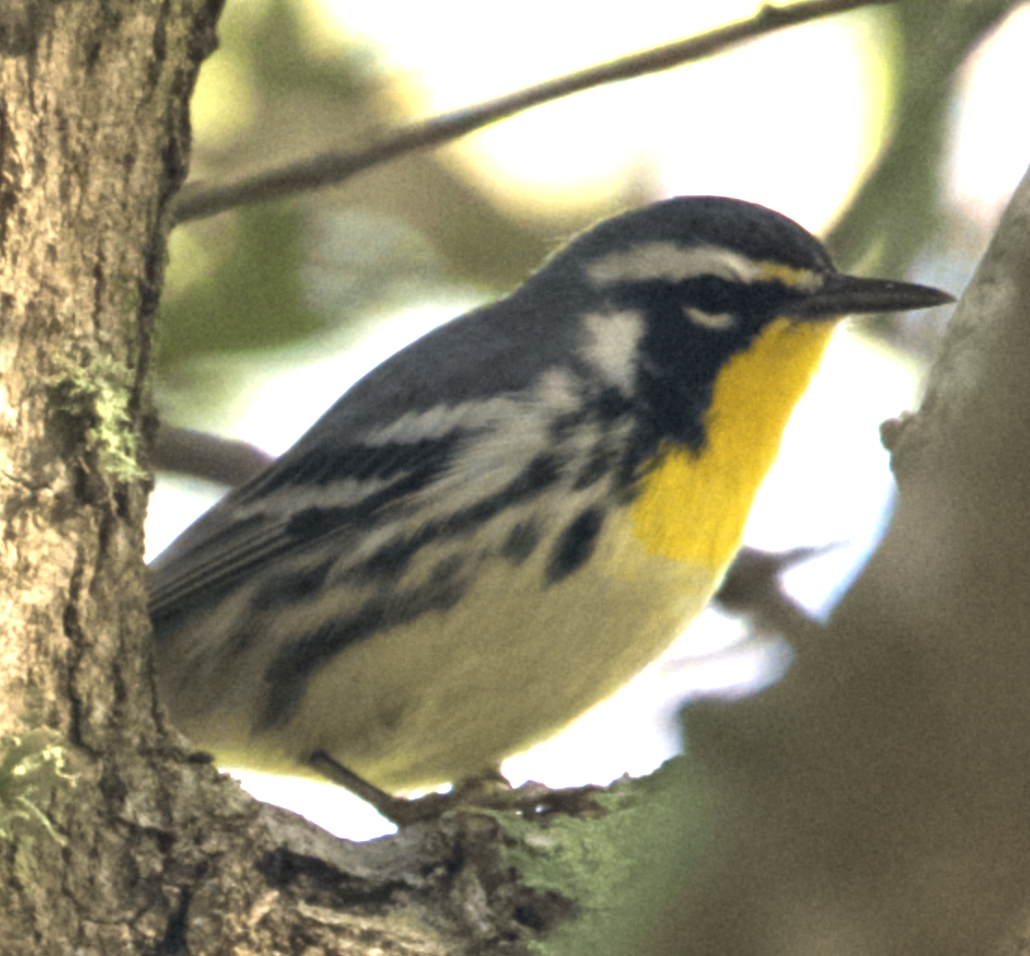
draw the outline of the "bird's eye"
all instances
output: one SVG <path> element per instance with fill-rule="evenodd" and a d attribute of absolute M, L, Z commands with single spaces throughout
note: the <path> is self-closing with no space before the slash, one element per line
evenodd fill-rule
<path fill-rule="evenodd" d="M 722 331 L 734 328 L 737 324 L 737 312 L 740 306 L 740 284 L 710 274 L 693 278 L 682 283 L 680 300 L 683 313 L 694 325 L 716 331 Z"/>
<path fill-rule="evenodd" d="M 740 283 L 730 281 L 714 275 L 709 274 L 696 277 L 682 283 L 683 303 L 685 307 L 692 307 L 709 314 L 715 314 L 735 311 L 740 305 Z"/>

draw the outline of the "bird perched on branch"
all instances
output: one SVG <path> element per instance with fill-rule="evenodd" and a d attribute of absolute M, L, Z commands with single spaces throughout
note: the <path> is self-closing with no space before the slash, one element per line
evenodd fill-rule
<path fill-rule="evenodd" d="M 314 776 L 326 758 L 387 792 L 460 780 L 552 734 L 614 691 L 668 647 L 705 605 L 737 550 L 756 491 L 776 457 L 784 429 L 842 315 L 932 307 L 950 301 L 948 294 L 918 285 L 840 275 L 819 241 L 793 221 L 761 206 L 727 198 L 683 196 L 604 220 L 574 239 L 508 297 L 445 324 L 393 356 L 354 385 L 288 452 L 255 479 L 234 491 L 177 539 L 152 565 L 150 594 L 157 686 L 178 728 L 228 766 Z"/>

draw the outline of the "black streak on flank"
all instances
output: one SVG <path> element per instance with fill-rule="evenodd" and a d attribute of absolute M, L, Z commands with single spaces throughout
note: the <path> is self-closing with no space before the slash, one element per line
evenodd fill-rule
<path fill-rule="evenodd" d="M 614 449 L 601 446 L 593 451 L 585 466 L 581 469 L 572 486 L 574 490 L 581 490 L 591 486 L 611 472 L 617 464 L 617 455 Z"/>
<path fill-rule="evenodd" d="M 522 563 L 533 553 L 540 541 L 541 535 L 540 530 L 536 523 L 531 521 L 521 521 L 512 528 L 502 548 L 502 554 L 512 565 L 518 565 Z"/>
<path fill-rule="evenodd" d="M 370 599 L 355 613 L 327 624 L 282 648 L 268 668 L 265 678 L 269 686 L 262 715 L 255 730 L 260 731 L 283 725 L 293 716 L 303 697 L 308 682 L 318 669 L 348 646 L 410 622 L 429 611 L 446 610 L 459 601 L 468 584 L 459 577 L 463 562 L 456 555 L 445 559 L 433 567 L 428 583 L 406 589 L 397 585 L 408 562 L 427 543 L 471 533 L 511 505 L 532 498 L 561 477 L 561 464 L 550 455 L 539 455 L 502 490 L 439 521 L 424 525 L 408 537 L 399 536 L 349 573 L 348 578 L 365 584 L 377 581 L 390 581 L 378 596 Z M 312 534 L 325 529 L 325 515 L 319 523 L 313 513 L 306 518 Z M 314 513 L 328 509 L 307 509 Z"/>
<path fill-rule="evenodd" d="M 489 496 L 436 522 L 425 524 L 409 535 L 396 538 L 385 545 L 352 572 L 354 578 L 364 582 L 378 579 L 398 577 L 413 557 L 428 544 L 441 539 L 454 538 L 471 533 L 516 503 L 530 499 L 560 478 L 561 470 L 559 462 L 550 455 L 539 455 L 511 482 L 497 493 Z"/>
<path fill-rule="evenodd" d="M 335 562 L 335 556 L 313 567 L 294 572 L 286 571 L 277 575 L 273 580 L 266 581 L 252 597 L 253 607 L 258 610 L 275 609 L 301 601 L 316 594 L 320 591 L 330 570 Z"/>
<path fill-rule="evenodd" d="M 592 507 L 581 513 L 565 530 L 559 538 L 551 557 L 546 573 L 547 584 L 557 583 L 577 570 L 584 565 L 592 553 L 602 526 L 604 515 L 600 508 Z"/>
<path fill-rule="evenodd" d="M 272 661 L 265 673 L 266 689 L 263 708 L 255 729 L 260 732 L 284 725 L 294 716 L 305 694 L 308 682 L 319 670 L 347 647 L 386 631 L 409 623 L 429 612 L 446 610 L 454 606 L 465 593 L 466 582 L 459 578 L 462 561 L 450 558 L 436 566 L 427 584 L 405 590 L 395 590 L 386 595 L 370 599 L 354 614 L 325 623 L 314 631 L 285 645 Z"/>
<path fill-rule="evenodd" d="M 554 456 L 542 454 L 535 457 L 515 479 L 499 492 L 480 501 L 475 504 L 452 515 L 445 523 L 447 534 L 459 534 L 479 526 L 502 512 L 512 505 L 526 500 L 530 500 L 561 477 L 561 464 Z"/>

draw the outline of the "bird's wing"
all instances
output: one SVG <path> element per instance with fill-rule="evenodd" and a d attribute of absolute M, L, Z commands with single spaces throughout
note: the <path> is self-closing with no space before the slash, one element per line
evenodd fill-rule
<path fill-rule="evenodd" d="M 380 520 L 385 509 L 403 509 L 404 503 L 447 468 L 468 432 L 456 428 L 444 436 L 405 442 L 387 442 L 376 445 L 357 444 L 335 447 L 318 444 L 297 447 L 248 484 L 235 491 L 179 537 L 150 565 L 149 606 L 153 618 L 174 612 L 201 595 L 217 593 L 266 567 L 269 563 L 331 536 L 347 536 Z"/>

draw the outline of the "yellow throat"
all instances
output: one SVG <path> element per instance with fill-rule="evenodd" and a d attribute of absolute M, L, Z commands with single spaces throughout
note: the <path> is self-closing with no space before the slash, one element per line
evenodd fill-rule
<path fill-rule="evenodd" d="M 697 452 L 677 442 L 666 441 L 642 484 L 642 491 L 632 508 L 632 527 L 641 544 L 651 553 L 719 571 L 727 565 L 738 548 L 755 495 L 776 458 L 788 420 L 815 373 L 838 321 L 801 322 L 781 317 L 768 325 L 746 350 L 733 356 L 719 372 L 705 419 L 706 444 Z"/>

